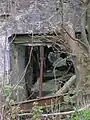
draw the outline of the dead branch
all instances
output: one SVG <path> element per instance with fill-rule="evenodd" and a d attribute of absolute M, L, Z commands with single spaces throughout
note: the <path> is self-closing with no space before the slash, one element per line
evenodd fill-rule
<path fill-rule="evenodd" d="M 76 76 L 77 75 L 73 75 L 64 85 L 62 88 L 55 93 L 55 96 L 61 95 L 63 93 L 67 92 L 67 91 L 71 85 L 75 82 Z"/>
<path fill-rule="evenodd" d="M 42 117 L 54 116 L 61 115 L 68 115 L 76 112 L 75 110 L 73 111 L 61 112 L 55 113 L 43 114 L 42 113 Z M 24 116 L 32 116 L 32 113 L 24 113 L 16 115 L 19 117 Z M 90 104 L 87 105 L 82 108 L 77 110 L 77 113 L 78 112 L 88 109 L 90 106 Z"/>

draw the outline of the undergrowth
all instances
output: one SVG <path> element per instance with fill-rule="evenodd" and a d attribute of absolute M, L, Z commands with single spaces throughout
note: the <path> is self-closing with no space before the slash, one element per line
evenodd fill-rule
<path fill-rule="evenodd" d="M 80 112 L 77 112 L 77 111 L 70 116 L 69 115 L 67 120 L 90 120 L 90 109 L 86 109 L 88 110 L 84 110 Z"/>

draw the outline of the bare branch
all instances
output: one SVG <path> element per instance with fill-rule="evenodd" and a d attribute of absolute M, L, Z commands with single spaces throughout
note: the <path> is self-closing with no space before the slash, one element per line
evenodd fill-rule
<path fill-rule="evenodd" d="M 65 28 L 65 27 L 61 25 L 61 26 L 63 29 L 68 35 L 71 39 L 77 42 L 78 42 L 86 48 L 88 49 L 86 44 L 78 39 L 72 37 Z"/>

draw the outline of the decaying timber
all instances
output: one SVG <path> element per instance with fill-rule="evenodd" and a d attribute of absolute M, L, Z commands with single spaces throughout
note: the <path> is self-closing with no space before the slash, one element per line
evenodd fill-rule
<path fill-rule="evenodd" d="M 75 83 L 76 75 L 73 75 L 64 85 L 62 88 L 55 93 L 56 96 L 64 93 L 67 92 L 67 91 L 72 84 Z"/>

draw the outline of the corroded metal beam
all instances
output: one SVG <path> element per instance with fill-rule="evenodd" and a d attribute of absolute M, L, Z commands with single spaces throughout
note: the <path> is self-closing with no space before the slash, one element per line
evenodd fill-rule
<path fill-rule="evenodd" d="M 34 102 L 38 103 L 38 106 L 41 106 L 43 108 L 49 107 L 50 109 L 51 105 L 51 104 L 55 105 L 57 101 L 58 104 L 58 102 L 62 103 L 63 101 L 63 96 L 50 96 L 48 97 L 43 97 L 36 99 L 25 101 L 14 104 L 11 106 L 18 106 L 24 111 L 30 111 L 31 108 L 32 110 L 33 104 Z"/>

